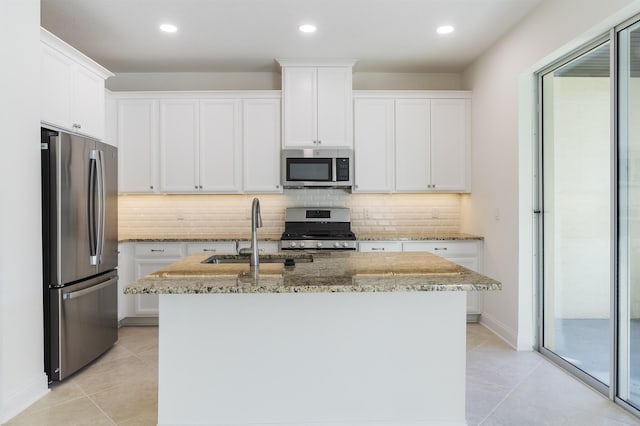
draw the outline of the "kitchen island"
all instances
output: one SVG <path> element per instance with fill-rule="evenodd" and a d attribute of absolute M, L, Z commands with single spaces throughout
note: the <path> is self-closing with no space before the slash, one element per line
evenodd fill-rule
<path fill-rule="evenodd" d="M 257 274 L 246 264 L 203 264 L 206 254 L 194 255 L 131 284 L 124 291 L 129 294 L 160 294 L 159 403 L 158 424 L 253 425 L 257 424 L 288 425 L 465 425 L 465 291 L 500 290 L 500 283 L 429 253 L 313 253 L 313 262 L 295 261 L 294 267 L 278 263 L 262 263 Z M 290 257 L 306 255 L 294 253 Z"/>

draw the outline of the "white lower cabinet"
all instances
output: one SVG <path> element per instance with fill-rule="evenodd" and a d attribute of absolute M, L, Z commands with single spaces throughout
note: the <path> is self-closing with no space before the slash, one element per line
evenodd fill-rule
<path fill-rule="evenodd" d="M 188 243 L 186 248 L 187 252 L 186 254 L 189 255 L 200 253 L 208 253 L 212 255 L 219 254 L 235 254 L 237 251 L 237 243 L 234 241 L 224 241 L 222 242 L 206 242 Z"/>
<path fill-rule="evenodd" d="M 139 279 L 179 260 L 184 256 L 184 244 L 180 243 L 135 243 L 134 273 L 134 279 Z M 135 295 L 134 300 L 133 313 L 137 316 L 158 316 L 158 295 Z"/>
<path fill-rule="evenodd" d="M 121 325 L 141 325 L 154 324 L 155 319 L 158 315 L 158 296 L 149 294 L 143 295 L 124 295 L 124 288 L 132 282 L 171 264 L 186 256 L 200 253 L 217 254 L 237 254 L 239 248 L 250 247 L 250 241 L 215 241 L 211 242 L 157 242 L 119 243 L 118 319 Z M 259 241 L 258 245 L 261 253 L 274 253 L 279 251 L 279 241 Z"/>
<path fill-rule="evenodd" d="M 358 243 L 358 252 L 402 252 L 403 250 L 402 243 L 397 241 L 364 241 Z"/>
<path fill-rule="evenodd" d="M 462 266 L 477 272 L 481 272 L 482 258 L 482 241 L 478 240 L 467 240 L 463 241 L 451 240 L 443 241 L 362 241 L 358 243 L 358 251 L 363 252 L 416 252 L 423 251 L 433 253 Z M 467 292 L 467 308 L 468 320 L 477 321 L 477 317 L 482 313 L 482 292 Z"/>
<path fill-rule="evenodd" d="M 448 241 L 410 241 L 402 243 L 403 251 L 409 252 L 424 251 L 438 255 L 457 264 L 477 272 L 481 272 L 482 242 L 478 240 L 460 241 L 446 240 Z M 476 317 L 482 313 L 482 292 L 467 292 L 467 314 L 472 315 Z M 477 318 L 472 319 L 477 320 Z"/>

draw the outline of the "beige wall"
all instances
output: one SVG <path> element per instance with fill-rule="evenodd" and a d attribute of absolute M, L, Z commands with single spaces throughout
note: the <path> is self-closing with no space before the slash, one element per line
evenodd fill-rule
<path fill-rule="evenodd" d="M 535 107 L 534 72 L 640 10 L 640 1 L 626 0 L 590 1 L 587 8 L 583 0 L 545 0 L 518 25 L 501 39 L 463 72 L 463 87 L 473 91 L 472 116 L 472 171 L 473 193 L 463 199 L 462 231 L 485 235 L 484 273 L 503 282 L 503 291 L 485 293 L 482 321 L 515 347 L 530 350 L 534 344 L 535 293 L 534 288 L 533 190 L 535 179 L 533 171 Z"/>
<path fill-rule="evenodd" d="M 460 223 L 460 196 L 453 194 L 352 194 L 342 190 L 320 189 L 288 190 L 283 194 L 259 194 L 263 226 L 258 232 L 260 238 L 279 239 L 283 231 L 285 208 L 296 206 L 330 206 L 350 208 L 353 232 L 360 238 L 395 238 L 413 236 L 428 236 L 434 233 L 458 232 Z M 250 239 L 250 208 L 253 195 L 124 195 L 119 197 L 119 235 L 121 240 L 152 237 L 175 238 L 201 238 L 212 237 L 226 239 Z"/>
<path fill-rule="evenodd" d="M 3 58 L 0 85 L 0 124 L 3 130 L 0 160 L 0 192 L 3 204 L 0 217 L 0 424 L 4 422 L 35 401 L 47 392 L 47 382 L 43 367 L 42 285 L 41 256 L 40 159 L 39 138 L 40 110 L 39 105 L 40 55 L 39 0 L 3 0 L 0 9 L 0 54 Z"/>
<path fill-rule="evenodd" d="M 183 72 L 181 73 L 119 73 L 106 81 L 106 88 L 112 91 L 153 91 L 176 90 L 281 90 L 281 75 L 277 72 L 239 72 L 235 73 L 227 72 Z M 461 77 L 459 73 L 365 73 L 355 72 L 353 76 L 353 90 L 461 90 Z"/>

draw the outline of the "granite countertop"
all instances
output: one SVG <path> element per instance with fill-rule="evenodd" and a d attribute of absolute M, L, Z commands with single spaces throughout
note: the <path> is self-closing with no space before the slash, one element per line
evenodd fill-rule
<path fill-rule="evenodd" d="M 357 241 L 364 241 L 389 240 L 415 241 L 438 240 L 483 240 L 482 236 L 470 234 L 453 232 L 427 232 L 419 234 L 412 234 L 396 233 L 391 231 L 382 233 L 356 233 Z M 191 234 L 177 235 L 173 234 L 169 235 L 158 235 L 127 235 L 119 236 L 118 241 L 122 243 L 133 242 L 209 242 L 232 241 L 249 241 L 251 236 L 245 235 L 195 235 Z M 264 241 L 280 241 L 282 234 L 259 234 L 259 240 Z"/>
<path fill-rule="evenodd" d="M 465 268 L 440 257 L 426 252 L 394 253 L 320 252 L 312 253 L 313 261 L 308 263 L 296 262 L 295 266 L 286 266 L 281 263 L 261 263 L 257 276 L 247 264 L 201 264 L 210 254 L 195 254 L 147 276 L 127 286 L 124 294 L 198 294 L 221 293 L 303 293 L 350 292 L 471 291 L 500 290 L 503 286 L 497 281 Z M 285 256 L 291 258 L 308 256 L 309 253 L 280 253 L 263 257 Z"/>

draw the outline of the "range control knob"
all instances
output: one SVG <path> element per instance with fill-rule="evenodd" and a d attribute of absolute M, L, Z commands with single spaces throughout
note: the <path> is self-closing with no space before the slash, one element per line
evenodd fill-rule
<path fill-rule="evenodd" d="M 304 248 L 305 244 L 304 242 L 300 242 L 300 247 L 303 248 Z"/>
<path fill-rule="evenodd" d="M 322 247 L 322 242 L 317 242 L 317 246 L 318 248 Z"/>
<path fill-rule="evenodd" d="M 334 243 L 334 247 L 336 248 L 340 248 L 341 244 L 339 242 L 335 242 L 337 243 Z"/>
<path fill-rule="evenodd" d="M 295 248 L 297 245 L 297 243 L 295 242 L 291 242 L 289 246 L 293 248 Z"/>

